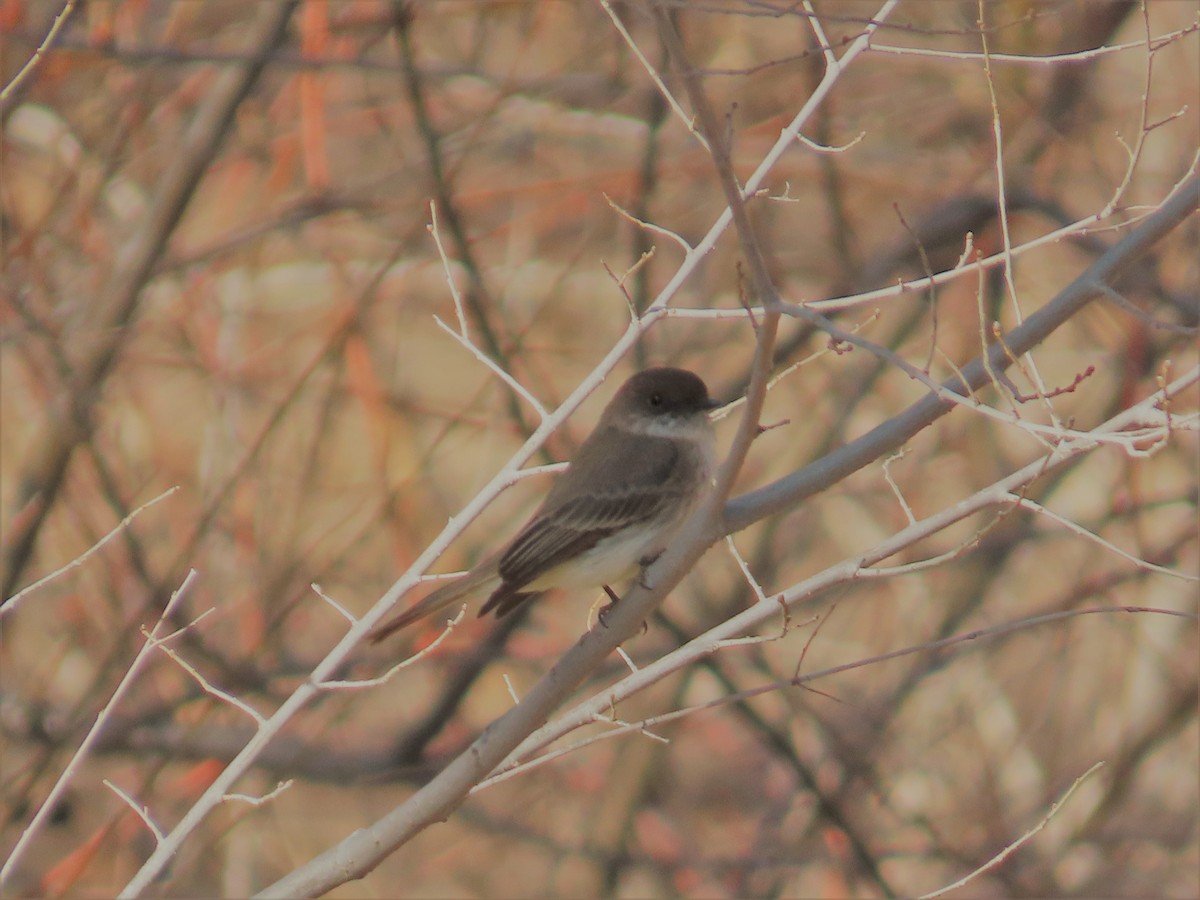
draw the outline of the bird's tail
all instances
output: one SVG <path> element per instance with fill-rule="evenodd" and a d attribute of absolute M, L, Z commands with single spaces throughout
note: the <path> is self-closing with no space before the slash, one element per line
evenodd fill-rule
<path fill-rule="evenodd" d="M 481 565 L 439 588 L 390 620 L 379 625 L 368 634 L 368 641 L 373 644 L 379 643 L 394 633 L 445 608 L 475 589 L 499 580 L 494 567 Z"/>

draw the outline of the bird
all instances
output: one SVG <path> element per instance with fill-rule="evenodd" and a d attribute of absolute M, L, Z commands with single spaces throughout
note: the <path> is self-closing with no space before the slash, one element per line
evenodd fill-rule
<path fill-rule="evenodd" d="M 552 588 L 602 587 L 616 601 L 610 584 L 635 576 L 661 554 L 712 485 L 715 468 L 715 432 L 709 413 L 723 404 L 711 398 L 705 382 L 693 372 L 679 368 L 653 367 L 634 374 L 617 391 L 592 431 L 524 527 L 509 542 L 464 573 L 373 630 L 368 637 L 375 644 L 411 624 L 432 615 L 474 591 L 486 589 L 491 593 L 477 615 L 502 617 L 530 599 Z"/>

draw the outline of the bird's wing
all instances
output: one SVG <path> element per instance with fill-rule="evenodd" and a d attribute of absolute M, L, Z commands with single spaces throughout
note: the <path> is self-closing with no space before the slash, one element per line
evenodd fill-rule
<path fill-rule="evenodd" d="M 547 497 L 546 503 L 506 549 L 499 560 L 499 573 L 504 583 L 519 589 L 560 564 L 590 549 L 603 539 L 629 526 L 654 519 L 677 498 L 685 486 L 676 479 L 679 451 L 675 442 L 660 438 L 640 437 L 630 442 L 631 453 L 600 459 L 589 456 L 586 443 L 564 479 L 574 476 L 589 484 L 603 485 L 600 489 L 564 498 L 558 483 Z"/>

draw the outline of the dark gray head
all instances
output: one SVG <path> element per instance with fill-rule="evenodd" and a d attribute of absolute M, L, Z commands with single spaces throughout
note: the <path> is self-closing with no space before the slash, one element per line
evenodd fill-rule
<path fill-rule="evenodd" d="M 657 367 L 644 370 L 628 379 L 610 403 L 605 412 L 605 419 L 635 417 L 656 420 L 679 419 L 684 420 L 702 416 L 722 404 L 710 398 L 705 383 L 696 375 L 680 368 Z"/>

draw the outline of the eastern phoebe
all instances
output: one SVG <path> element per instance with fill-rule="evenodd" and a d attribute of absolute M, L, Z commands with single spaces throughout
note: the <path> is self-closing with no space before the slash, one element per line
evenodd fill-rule
<path fill-rule="evenodd" d="M 632 576 L 659 556 L 712 484 L 715 461 L 715 433 L 708 412 L 722 405 L 710 398 L 704 382 L 692 372 L 674 368 L 651 368 L 629 378 L 605 409 L 597 425 L 524 528 L 505 547 L 369 634 L 375 644 L 394 632 L 445 607 L 477 588 L 486 587 L 492 593 L 478 613 L 504 615 L 526 600 L 552 588 L 605 586 Z"/>

